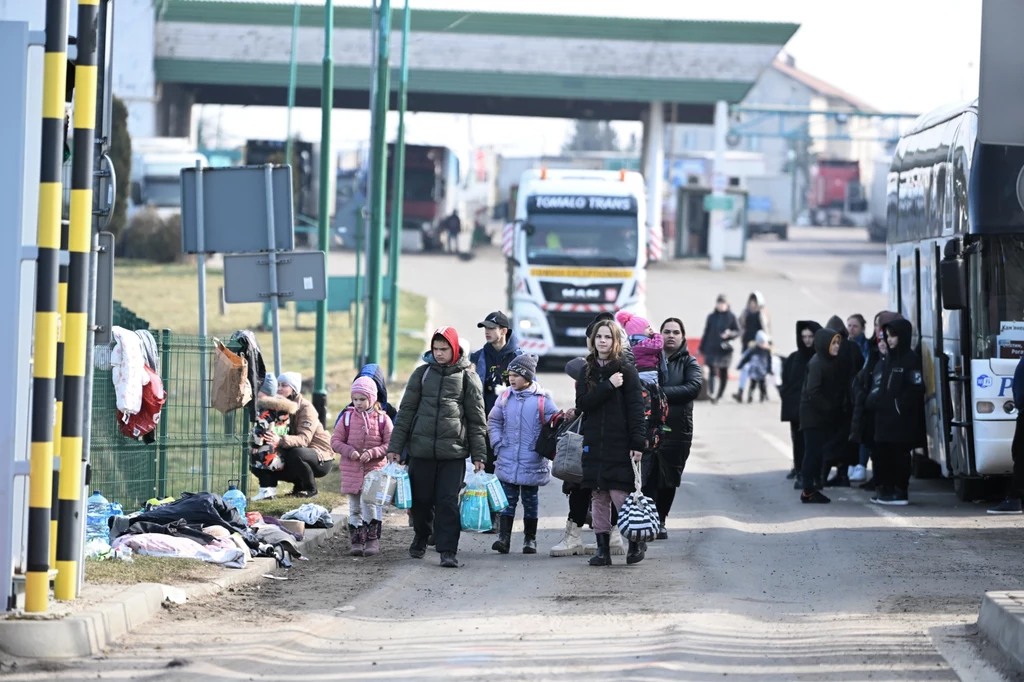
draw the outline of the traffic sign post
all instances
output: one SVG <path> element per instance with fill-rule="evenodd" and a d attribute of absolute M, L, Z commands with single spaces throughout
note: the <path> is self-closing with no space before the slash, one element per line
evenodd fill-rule
<path fill-rule="evenodd" d="M 276 254 L 276 264 L 277 278 L 276 287 L 271 283 L 270 268 L 270 254 L 260 253 L 225 255 L 224 260 L 224 297 L 226 303 L 246 303 L 263 302 L 271 298 L 278 297 L 291 301 L 321 301 L 326 297 L 326 261 L 321 251 L 305 252 L 288 252 Z"/>

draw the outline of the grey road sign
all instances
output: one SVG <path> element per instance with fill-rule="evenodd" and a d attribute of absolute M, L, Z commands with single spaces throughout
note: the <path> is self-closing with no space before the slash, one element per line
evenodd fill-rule
<path fill-rule="evenodd" d="M 318 301 L 326 298 L 326 264 L 324 252 L 319 251 L 305 252 L 285 252 L 276 254 L 277 268 L 278 295 L 282 302 L 293 301 Z M 273 293 L 270 283 L 270 257 L 263 253 L 225 255 L 224 260 L 224 298 L 227 303 L 248 303 L 269 301 Z"/>
<path fill-rule="evenodd" d="M 268 250 L 267 227 L 268 221 L 265 182 L 265 169 L 262 165 L 248 167 L 204 168 L 200 174 L 203 184 L 203 222 L 202 251 L 206 253 L 244 253 Z M 276 166 L 272 168 L 274 245 L 274 250 L 290 250 L 294 248 L 292 177 L 290 166 Z M 196 168 L 186 168 L 181 170 L 181 193 L 182 249 L 184 253 L 199 253 L 200 245 L 197 204 Z"/>
<path fill-rule="evenodd" d="M 110 232 L 99 232 L 97 236 L 98 248 L 96 266 L 96 304 L 94 321 L 95 329 L 95 345 L 104 345 L 112 342 L 113 310 L 115 236 Z"/>

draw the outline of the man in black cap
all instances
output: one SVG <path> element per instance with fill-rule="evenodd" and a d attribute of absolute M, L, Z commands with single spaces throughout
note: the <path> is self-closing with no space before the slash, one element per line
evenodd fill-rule
<path fill-rule="evenodd" d="M 513 358 L 523 354 L 519 347 L 517 338 L 506 315 L 500 311 L 495 311 L 488 314 L 477 326 L 484 329 L 486 343 L 482 348 L 471 354 L 470 358 L 483 384 L 485 408 L 485 413 L 489 415 L 503 387 L 508 385 L 508 367 Z M 489 473 L 493 473 L 494 461 L 493 451 L 488 441 L 488 458 L 485 469 Z"/>

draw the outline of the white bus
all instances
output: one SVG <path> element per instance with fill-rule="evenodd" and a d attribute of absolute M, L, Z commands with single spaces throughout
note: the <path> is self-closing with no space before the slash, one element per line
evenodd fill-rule
<path fill-rule="evenodd" d="M 1012 468 L 1010 449 L 1018 407 L 1012 401 L 1013 372 L 1024 350 L 1024 200 L 1024 147 L 983 145 L 977 139 L 978 113 L 977 102 L 937 110 L 922 116 L 899 141 L 888 176 L 887 243 L 891 306 L 912 321 L 925 372 L 928 457 L 932 463 L 918 459 L 918 473 L 930 468 L 954 479 L 958 498 L 970 500 L 998 494 Z"/>
<path fill-rule="evenodd" d="M 502 249 L 509 267 L 509 305 L 521 348 L 543 357 L 575 357 L 586 353 L 586 327 L 598 312 L 628 309 L 645 316 L 647 250 L 645 188 L 642 176 L 637 172 L 535 169 L 523 172 L 516 197 L 516 220 L 505 227 Z"/>

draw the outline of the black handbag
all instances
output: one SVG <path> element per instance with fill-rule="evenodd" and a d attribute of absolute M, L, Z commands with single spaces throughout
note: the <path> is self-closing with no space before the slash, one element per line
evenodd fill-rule
<path fill-rule="evenodd" d="M 571 420 L 567 419 L 564 411 L 560 411 L 554 415 L 542 427 L 538 436 L 535 449 L 538 454 L 549 460 L 554 460 L 556 452 L 557 442 L 560 436 L 568 429 L 571 424 Z"/>

